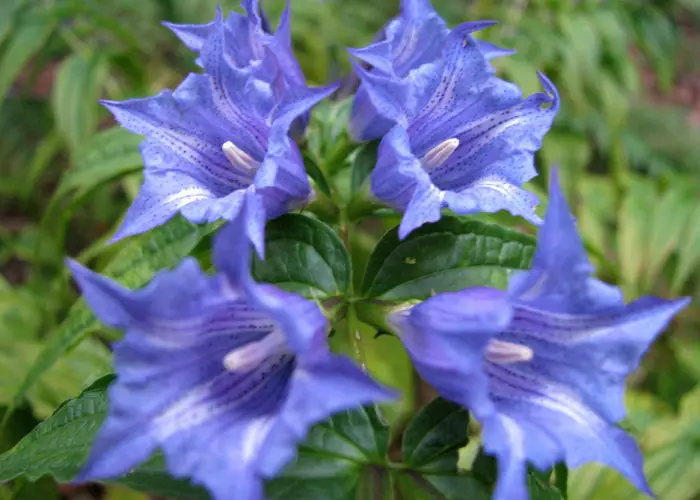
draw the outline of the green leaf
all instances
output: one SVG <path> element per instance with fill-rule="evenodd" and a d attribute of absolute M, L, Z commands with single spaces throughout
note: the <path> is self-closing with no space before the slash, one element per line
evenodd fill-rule
<path fill-rule="evenodd" d="M 468 441 L 467 430 L 468 430 L 469 414 L 462 406 L 442 398 L 438 397 L 423 408 L 419 414 L 415 416 L 406 429 L 402 442 L 402 448 L 404 461 L 408 466 L 426 472 L 457 473 L 458 450 L 467 445 Z"/>
<path fill-rule="evenodd" d="M 128 287 L 135 288 L 145 285 L 158 270 L 175 266 L 185 257 L 210 230 L 210 226 L 195 226 L 178 216 L 168 223 L 142 236 L 131 239 L 105 268 L 102 272 Z M 44 341 L 42 349 L 22 380 L 13 399 L 12 406 L 17 407 L 26 396 L 27 392 L 42 376 L 50 368 L 63 356 L 74 348 L 87 337 L 101 328 L 100 323 L 81 298 L 70 310 L 66 318 Z"/>
<path fill-rule="evenodd" d="M 694 197 L 680 186 L 671 186 L 661 197 L 659 201 L 655 204 L 651 222 L 651 233 L 647 248 L 647 258 L 644 264 L 645 272 L 645 288 L 651 289 L 663 267 L 673 251 L 677 249 L 682 236 L 688 231 L 688 222 L 695 203 Z"/>
<path fill-rule="evenodd" d="M 0 481 L 7 481 L 22 475 L 31 480 L 36 480 L 45 475 L 50 475 L 60 482 L 70 482 L 79 471 L 86 459 L 94 438 L 106 415 L 107 409 L 107 388 L 114 378 L 112 375 L 101 378 L 76 398 L 68 401 L 57 409 L 55 413 L 36 427 L 12 449 L 0 457 Z M 166 472 L 161 454 L 157 454 L 124 477 L 111 481 L 156 495 L 184 499 L 206 499 L 209 495 L 184 481 L 171 478 Z"/>
<path fill-rule="evenodd" d="M 73 156 L 80 150 L 85 141 L 89 139 L 97 127 L 99 106 L 97 101 L 100 96 L 100 92 L 108 72 L 108 60 L 103 52 L 73 54 L 62 62 L 52 89 L 52 107 L 58 131 L 62 134 L 68 145 Z"/>
<path fill-rule="evenodd" d="M 315 106 L 311 115 L 311 120 L 307 132 L 308 149 L 318 166 L 325 172 L 332 175 L 346 165 L 348 155 L 356 146 L 350 142 L 346 132 L 346 126 L 349 120 L 352 99 L 348 98 L 341 101 L 335 101 L 325 100 Z"/>
<path fill-rule="evenodd" d="M 65 196 L 69 191 L 78 191 L 82 193 L 87 193 L 99 185 L 113 179 L 141 168 L 143 162 L 137 147 L 142 142 L 142 137 L 131 133 L 120 127 L 114 127 L 95 134 L 76 154 L 74 166 L 63 175 L 54 196 L 58 198 Z"/>
<path fill-rule="evenodd" d="M 535 249 L 535 239 L 522 233 L 495 225 L 452 217 L 443 217 L 439 222 L 421 227 L 402 241 L 398 239 L 398 228 L 394 228 L 382 238 L 371 257 L 366 270 L 362 290 L 364 296 L 393 300 L 424 299 L 435 293 L 459 290 L 469 286 L 485 286 L 504 287 L 510 274 L 516 270 L 528 269 Z"/>
<path fill-rule="evenodd" d="M 9 34 L 14 23 L 15 12 L 24 2 L 24 0 L 6 0 L 0 3 L 0 47 L 4 41 L 6 36 Z"/>
<path fill-rule="evenodd" d="M 405 464 L 410 470 L 401 474 L 397 479 L 398 489 L 410 498 L 414 498 L 413 493 L 417 493 L 417 498 L 440 498 L 451 499 L 472 498 L 476 500 L 488 500 L 490 496 L 486 487 L 473 476 L 458 470 L 459 450 L 468 444 L 468 432 L 469 414 L 462 406 L 442 398 L 438 397 L 423 408 L 408 425 L 402 438 L 402 451 Z"/>
<path fill-rule="evenodd" d="M 491 496 L 487 487 L 469 474 L 448 475 L 407 473 L 398 474 L 396 482 L 398 489 L 404 498 L 415 500 L 433 500 L 437 499 L 454 500 L 490 500 Z"/>
<path fill-rule="evenodd" d="M 359 148 L 356 153 L 352 162 L 351 187 L 351 193 L 353 196 L 360 193 L 371 172 L 376 165 L 379 145 L 380 141 L 376 140 L 368 143 Z"/>
<path fill-rule="evenodd" d="M 60 500 L 61 496 L 55 481 L 48 477 L 43 477 L 34 482 L 23 479 L 18 480 L 13 486 L 13 490 L 11 500 Z"/>
<path fill-rule="evenodd" d="M 672 284 L 672 291 L 674 294 L 679 293 L 681 289 L 692 273 L 696 271 L 700 260 L 700 206 L 697 206 L 690 218 L 687 231 L 679 246 L 679 255 L 678 262 Z"/>
<path fill-rule="evenodd" d="M 655 186 L 649 179 L 633 179 L 630 185 L 618 215 L 617 247 L 618 255 L 618 262 L 623 280 L 627 290 L 634 293 L 639 285 L 644 261 L 644 254 L 643 250 L 648 244 L 650 235 L 649 212 L 649 207 L 656 206 L 657 195 Z"/>
<path fill-rule="evenodd" d="M 696 480 L 700 473 L 700 388 L 696 388 L 681 399 L 680 416 L 661 420 L 647 431 L 642 439 L 641 446 L 646 450 L 645 471 L 652 488 L 659 498 L 666 498 L 676 500 L 691 500 L 700 495 L 700 483 Z"/>
<path fill-rule="evenodd" d="M 297 460 L 283 471 L 279 477 L 269 482 L 266 489 L 266 499 L 271 500 L 280 500 L 290 498 L 297 498 L 307 500 L 353 500 L 358 497 L 357 492 L 366 488 L 368 483 L 377 479 L 384 481 L 389 473 L 382 468 L 387 465 L 386 455 L 389 441 L 389 430 L 373 407 L 368 407 L 349 412 L 337 413 L 327 421 L 312 428 L 306 441 L 300 446 Z M 377 474 L 377 478 L 372 477 L 373 472 Z"/>
<path fill-rule="evenodd" d="M 560 490 L 550 481 L 551 470 L 545 471 L 541 471 L 529 466 L 526 478 L 527 486 L 531 500 L 563 500 L 564 496 Z M 486 454 L 482 447 L 478 453 L 472 466 L 472 473 L 481 481 L 494 487 L 498 477 L 498 463 L 494 456 Z"/>
<path fill-rule="evenodd" d="M 36 14 L 25 18 L 21 18 L 21 22 L 17 22 L 6 43 L 5 48 L 0 55 L 0 103 L 4 100 L 9 89 L 26 64 L 44 45 L 54 30 L 56 24 Z"/>
<path fill-rule="evenodd" d="M 44 418 L 52 413 L 63 401 L 77 393 L 90 382 L 111 370 L 111 354 L 104 344 L 92 339 L 87 339 L 73 351 L 54 364 L 26 394 L 36 417 Z M 0 404 L 10 403 L 24 375 L 42 349 L 42 343 L 35 341 L 21 341 L 14 339 L 10 340 L 0 340 Z"/>
<path fill-rule="evenodd" d="M 287 290 L 302 294 L 307 297 L 320 300 L 344 295 L 349 283 L 350 275 L 349 257 L 339 237 L 330 227 L 316 219 L 298 214 L 287 214 L 268 223 L 266 230 L 266 257 L 263 262 L 256 256 L 253 267 L 253 273 L 257 280 L 276 285 Z"/>

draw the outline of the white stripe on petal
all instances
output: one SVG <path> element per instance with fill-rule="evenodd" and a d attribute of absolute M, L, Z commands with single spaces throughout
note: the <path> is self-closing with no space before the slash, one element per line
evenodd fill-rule
<path fill-rule="evenodd" d="M 275 417 L 266 416 L 255 419 L 247 425 L 242 438 L 241 447 L 242 460 L 247 463 L 256 457 L 259 449 L 275 422 Z"/>
<path fill-rule="evenodd" d="M 165 198 L 162 202 L 163 205 L 172 205 L 178 210 L 191 203 L 196 201 L 213 198 L 212 192 L 204 188 L 194 187 L 188 187 Z"/>

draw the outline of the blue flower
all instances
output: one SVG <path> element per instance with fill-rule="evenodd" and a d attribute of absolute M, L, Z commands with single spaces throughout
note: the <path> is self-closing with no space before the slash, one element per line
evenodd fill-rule
<path fill-rule="evenodd" d="M 170 473 L 204 485 L 216 500 L 239 499 L 261 499 L 263 479 L 273 477 L 295 456 L 297 443 L 304 438 L 309 427 L 337 412 L 389 398 L 392 394 L 375 383 L 348 359 L 330 353 L 325 343 L 329 324 L 315 303 L 270 285 L 254 283 L 249 273 L 250 248 L 242 216 L 224 228 L 215 241 L 214 259 L 220 273 L 210 278 L 191 257 L 183 261 L 175 270 L 160 272 L 148 286 L 134 292 L 73 262 L 69 264 L 89 306 L 105 324 L 127 331 L 125 337 L 114 346 L 117 381 L 109 388 L 109 412 L 79 479 L 118 477 L 162 447 Z"/>
<path fill-rule="evenodd" d="M 490 22 L 464 23 L 454 29 L 445 40 L 440 60 L 411 71 L 405 79 L 391 73 L 391 64 L 383 65 L 388 76 L 376 71 L 367 71 L 356 65 L 365 90 L 377 112 L 396 124 L 383 139 L 379 149 L 378 161 L 370 179 L 373 195 L 398 210 L 405 212 L 400 229 L 402 238 L 424 223 L 437 221 L 446 206 L 460 215 L 505 209 L 534 223 L 542 222 L 533 210 L 538 199 L 520 186 L 536 175 L 533 157 L 560 106 L 556 87 L 542 74 L 539 78 L 546 92 L 532 95 L 523 100 L 519 87 L 495 77 L 484 53 L 471 34 L 494 23 Z M 383 58 L 372 57 L 373 67 L 379 67 Z"/>
<path fill-rule="evenodd" d="M 247 13 L 245 16 L 232 11 L 224 22 L 226 41 L 223 48 L 224 56 L 229 63 L 238 68 L 252 67 L 257 78 L 272 84 L 276 74 L 265 64 L 267 49 L 274 48 L 277 60 L 283 69 L 282 73 L 285 84 L 293 88 L 306 89 L 306 81 L 301 68 L 294 55 L 291 43 L 289 0 L 275 34 L 270 33 L 267 18 L 257 0 L 243 0 L 241 4 Z M 203 24 L 188 24 L 162 23 L 167 27 L 192 51 L 201 54 L 207 40 L 216 30 L 216 21 Z M 200 56 L 196 61 L 203 66 L 203 62 Z M 220 8 L 217 8 L 217 16 L 221 16 Z"/>
<path fill-rule="evenodd" d="M 385 29 L 381 40 L 365 48 L 349 50 L 351 53 L 372 67 L 371 72 L 385 76 L 393 76 L 410 81 L 412 74 L 439 66 L 442 62 L 443 45 L 449 35 L 450 31 L 445 22 L 433 8 L 428 0 L 402 0 L 401 15 L 391 21 Z M 393 121 L 380 115 L 373 103 L 364 85 L 360 85 L 353 103 L 350 124 L 351 137 L 359 141 L 371 140 L 383 137 L 393 127 Z M 511 54 L 515 51 L 501 48 L 488 42 L 476 41 L 487 60 Z M 420 69 L 424 64 L 428 67 Z"/>
<path fill-rule="evenodd" d="M 439 294 L 414 307 L 393 313 L 391 319 L 422 377 L 446 397 L 469 408 L 482 423 L 482 436 L 485 449 L 499 458 L 499 475 L 495 496 L 499 500 L 528 499 L 525 477 L 527 460 L 543 470 L 563 459 L 571 468 L 590 461 L 602 462 L 618 470 L 643 492 L 650 493 L 643 471 L 642 457 L 633 439 L 615 424 L 624 417 L 624 379 L 637 368 L 644 352 L 677 312 L 689 304 L 689 299 L 667 300 L 647 296 L 625 305 L 618 289 L 591 277 L 592 270 L 554 174 L 551 186 L 548 212 L 542 228 L 532 269 L 514 277 L 507 292 L 485 288 L 471 288 L 460 292 Z"/>
<path fill-rule="evenodd" d="M 104 103 L 124 127 L 133 132 L 147 136 L 141 147 L 145 168 L 145 182 L 113 240 L 147 231 L 165 222 L 178 212 L 194 223 L 212 222 L 219 219 L 232 220 L 239 211 L 246 191 L 254 191 L 260 198 L 260 209 L 248 215 L 257 219 L 250 224 L 261 226 L 267 218 L 273 218 L 308 200 L 311 193 L 300 151 L 288 134 L 293 122 L 333 91 L 333 87 L 314 89 L 291 88 L 284 84 L 285 68 L 278 59 L 279 52 L 271 45 L 265 47 L 266 55 L 262 62 L 271 76 L 271 82 L 258 79 L 254 66 L 239 68 L 229 62 L 226 50 L 230 37 L 219 14 L 202 49 L 201 56 L 205 74 L 190 74 L 174 92 L 167 90 L 154 97 Z M 262 254 L 263 240 L 259 238 L 253 242 Z"/>

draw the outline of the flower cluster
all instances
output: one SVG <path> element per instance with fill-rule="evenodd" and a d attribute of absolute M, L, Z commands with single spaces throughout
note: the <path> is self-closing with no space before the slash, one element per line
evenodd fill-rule
<path fill-rule="evenodd" d="M 190 74 L 175 91 L 166 90 L 154 97 L 104 103 L 124 128 L 147 137 L 140 147 L 144 162 L 144 183 L 114 239 L 140 234 L 164 223 L 178 212 L 193 223 L 227 221 L 213 243 L 213 260 L 219 274 L 206 275 L 191 256 L 173 270 L 160 272 L 146 288 L 132 291 L 73 262 L 68 263 L 89 305 L 103 323 L 127 332 L 114 349 L 117 379 L 109 390 L 109 413 L 79 478 L 107 478 L 123 474 L 161 447 L 171 473 L 203 484 L 217 500 L 232 498 L 259 499 L 264 480 L 276 476 L 294 457 L 310 426 L 340 412 L 394 397 L 346 358 L 331 353 L 326 342 L 330 325 L 318 303 L 251 278 L 252 247 L 263 259 L 265 222 L 308 202 L 313 197 L 296 137 L 303 135 L 311 108 L 336 88 L 309 88 L 291 49 L 289 4 L 273 33 L 256 0 L 243 0 L 245 16 L 233 12 L 225 21 L 220 10 L 211 24 L 167 26 L 194 52 L 204 73 Z M 553 170 L 546 220 L 535 215 L 536 198 L 522 186 L 536 175 L 534 156 L 560 107 L 556 87 L 542 74 L 543 92 L 523 98 L 519 87 L 497 77 L 489 61 L 512 52 L 475 39 L 472 34 L 494 23 L 473 21 L 450 29 L 426 0 L 403 0 L 401 15 L 389 23 L 377 43 L 351 51 L 361 83 L 354 99 L 349 131 L 357 141 L 382 139 L 371 181 L 372 195 L 403 214 L 399 232 L 401 239 L 423 224 L 437 221 L 445 207 L 460 215 L 507 210 L 541 227 L 532 270 L 512 277 L 508 289 L 472 288 L 436 295 L 416 305 L 394 307 L 387 320 L 407 350 L 418 373 L 444 397 L 469 409 L 482 423 L 484 448 L 499 459 L 499 477 L 494 497 L 500 500 L 527 499 L 526 463 L 545 469 L 562 460 L 571 466 L 594 460 L 616 468 L 642 491 L 650 492 L 643 474 L 641 456 L 632 438 L 616 425 L 624 416 L 624 382 L 652 341 L 687 301 L 645 297 L 625 305 L 618 289 L 596 280 Z"/>

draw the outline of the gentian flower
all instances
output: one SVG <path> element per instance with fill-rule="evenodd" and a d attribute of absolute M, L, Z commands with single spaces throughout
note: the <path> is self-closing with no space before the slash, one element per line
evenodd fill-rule
<path fill-rule="evenodd" d="M 205 274 L 193 258 L 186 259 L 174 270 L 160 272 L 148 286 L 134 292 L 73 262 L 69 264 L 88 304 L 103 323 L 126 331 L 125 337 L 114 348 L 117 381 L 109 388 L 109 413 L 95 441 L 88 460 L 77 480 L 121 476 L 161 447 L 165 455 L 167 466 L 172 475 L 191 477 L 195 483 L 203 484 L 216 500 L 262 498 L 262 480 L 276 475 L 295 455 L 297 443 L 304 438 L 309 427 L 337 412 L 386 399 L 391 396 L 346 358 L 329 353 L 326 343 L 328 323 L 315 303 L 270 285 L 254 283 L 249 273 L 251 252 L 242 215 L 221 230 L 214 244 L 214 260 L 220 273 L 212 277 Z"/>
<path fill-rule="evenodd" d="M 284 84 L 292 88 L 303 89 L 307 87 L 304 75 L 300 66 L 294 55 L 291 44 L 290 17 L 289 0 L 288 1 L 275 34 L 271 33 L 266 15 L 257 0 L 242 0 L 241 4 L 247 15 L 242 15 L 232 11 L 223 23 L 226 42 L 223 47 L 224 56 L 228 63 L 238 68 L 251 67 L 256 78 L 272 84 L 276 76 L 276 71 L 270 69 L 266 64 L 266 53 L 269 48 L 275 49 L 277 62 L 283 67 L 282 76 Z M 190 24 L 162 23 L 167 27 L 192 51 L 201 54 L 207 40 L 217 29 L 217 20 L 203 24 Z M 196 62 L 203 66 L 201 55 Z M 217 7 L 217 17 L 221 17 L 221 10 Z"/>
<path fill-rule="evenodd" d="M 388 23 L 378 41 L 365 48 L 359 49 L 350 49 L 351 53 L 371 66 L 371 72 L 385 76 L 395 76 L 405 81 L 410 81 L 413 76 L 429 70 L 433 70 L 441 65 L 443 46 L 450 32 L 445 21 L 434 9 L 429 0 L 402 0 L 400 15 Z M 349 128 L 351 136 L 358 141 L 374 140 L 383 137 L 392 127 L 394 123 L 389 119 L 380 115 L 369 96 L 365 86 L 361 84 L 354 99 Z M 502 48 L 488 42 L 476 41 L 485 58 L 489 60 L 514 53 L 514 51 Z"/>
<path fill-rule="evenodd" d="M 564 459 L 571 468 L 590 461 L 602 462 L 618 470 L 643 492 L 650 493 L 643 471 L 642 457 L 633 439 L 615 424 L 624 417 L 624 379 L 636 368 L 649 345 L 676 313 L 688 304 L 689 299 L 665 300 L 654 297 L 644 297 L 625 305 L 619 290 L 591 277 L 592 268 L 554 175 L 551 186 L 548 212 L 541 232 L 532 269 L 513 278 L 507 292 L 488 288 L 471 288 L 459 292 L 439 294 L 411 308 L 394 312 L 390 318 L 421 376 L 444 396 L 469 408 L 482 423 L 482 440 L 486 451 L 496 455 L 499 461 L 499 475 L 494 499 L 517 500 L 528 498 L 526 483 L 526 461 L 543 470 Z"/>
<path fill-rule="evenodd" d="M 124 127 L 133 132 L 147 136 L 141 147 L 145 168 L 145 182 L 113 240 L 144 232 L 162 224 L 178 212 L 194 223 L 212 222 L 219 219 L 232 220 L 239 211 L 246 191 L 255 192 L 260 198 L 260 209 L 248 215 L 257 219 L 249 223 L 261 226 L 266 218 L 273 218 L 308 200 L 311 193 L 300 151 L 288 135 L 292 122 L 333 91 L 333 87 L 315 89 L 290 87 L 285 84 L 286 66 L 280 62 L 278 46 L 286 44 L 286 37 L 274 38 L 264 47 L 266 53 L 259 65 L 265 67 L 272 79 L 265 81 L 256 77 L 256 64 L 240 68 L 231 63 L 226 47 L 233 42 L 219 14 L 201 50 L 201 58 L 206 74 L 190 74 L 174 92 L 167 90 L 154 97 L 104 103 Z M 253 241 L 259 253 L 263 252 L 263 240 Z"/>
<path fill-rule="evenodd" d="M 392 73 L 392 65 L 375 51 L 370 54 L 354 52 L 358 56 L 384 72 L 368 71 L 356 65 L 363 87 L 377 112 L 396 124 L 382 140 L 371 180 L 372 192 L 376 197 L 404 214 L 399 233 L 402 238 L 424 223 L 437 221 L 446 206 L 460 215 L 505 209 L 534 223 L 542 222 L 533 210 L 538 199 L 520 186 L 536 175 L 533 157 L 560 106 L 556 88 L 543 74 L 539 76 L 545 92 L 532 95 L 523 100 L 519 88 L 496 77 L 479 45 L 471 34 L 494 23 L 486 21 L 463 24 L 451 31 L 443 44 L 441 61 L 423 65 L 402 78 Z"/>

